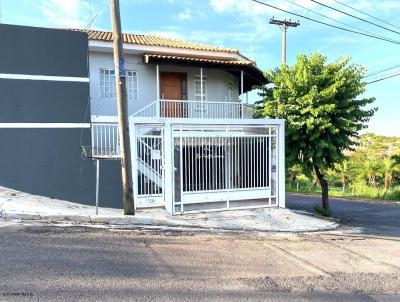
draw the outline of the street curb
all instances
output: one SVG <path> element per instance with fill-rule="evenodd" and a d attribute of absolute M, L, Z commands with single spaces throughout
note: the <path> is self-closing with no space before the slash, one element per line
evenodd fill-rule
<path fill-rule="evenodd" d="M 330 231 L 337 230 L 340 226 L 337 222 L 333 222 L 333 224 L 327 227 L 310 229 L 286 230 L 270 228 L 272 229 L 261 229 L 254 227 L 233 226 L 223 227 L 214 227 L 210 226 L 194 225 L 188 222 L 170 221 L 166 219 L 149 217 L 125 216 L 111 218 L 102 216 L 67 215 L 61 215 L 35 214 L 5 211 L 0 211 L 0 218 L 7 219 L 13 219 L 33 221 L 38 221 L 52 224 L 69 222 L 84 225 L 103 225 L 114 226 L 118 228 L 131 229 L 135 229 L 139 228 L 144 229 L 171 228 L 178 231 L 195 230 L 212 231 L 245 232 L 298 233 Z"/>
<path fill-rule="evenodd" d="M 363 202 L 372 203 L 383 204 L 396 205 L 400 205 L 400 201 L 392 201 L 376 199 L 372 199 L 356 197 L 338 196 L 329 196 L 330 199 L 338 199 L 342 201 L 348 201 Z M 311 196 L 316 197 L 320 197 L 320 195 L 318 194 L 309 193 L 301 192 L 298 193 L 294 192 L 286 192 L 286 194 L 296 196 L 300 196 L 307 197 Z"/>

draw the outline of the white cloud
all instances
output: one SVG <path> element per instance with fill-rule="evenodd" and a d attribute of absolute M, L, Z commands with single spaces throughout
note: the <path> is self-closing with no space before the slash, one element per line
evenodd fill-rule
<path fill-rule="evenodd" d="M 41 0 L 38 4 L 40 10 L 47 23 L 51 26 L 58 27 L 77 28 L 81 28 L 87 25 L 89 21 L 90 17 L 90 5 L 89 1 L 85 0 Z M 95 10 L 92 6 L 92 16 Z"/>
<path fill-rule="evenodd" d="M 182 21 L 186 20 L 190 20 L 192 17 L 192 13 L 190 9 L 188 8 L 185 9 L 185 10 L 181 12 L 177 15 L 177 19 Z"/>

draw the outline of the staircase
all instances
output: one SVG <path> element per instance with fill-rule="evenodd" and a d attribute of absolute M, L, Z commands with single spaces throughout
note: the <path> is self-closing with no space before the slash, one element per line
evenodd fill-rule
<path fill-rule="evenodd" d="M 137 167 L 141 181 L 141 187 L 139 190 L 140 193 L 145 193 L 142 195 L 153 195 L 160 194 L 163 188 L 162 165 L 162 148 L 161 137 L 154 137 L 144 136 L 137 138 Z"/>

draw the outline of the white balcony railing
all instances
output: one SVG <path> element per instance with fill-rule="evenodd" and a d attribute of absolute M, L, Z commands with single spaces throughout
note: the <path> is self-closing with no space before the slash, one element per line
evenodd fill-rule
<path fill-rule="evenodd" d="M 92 120 L 91 133 L 92 141 L 91 152 L 90 156 L 94 158 L 120 158 L 119 142 L 118 123 L 116 116 L 92 116 Z"/>
<path fill-rule="evenodd" d="M 138 117 L 153 117 L 176 118 L 199 118 L 212 119 L 216 118 L 229 119 L 233 119 L 252 118 L 254 113 L 254 108 L 250 105 L 237 102 L 213 102 L 205 101 L 207 102 L 184 100 L 162 100 L 158 100 L 148 105 L 136 112 L 133 116 Z"/>
<path fill-rule="evenodd" d="M 150 117 L 173 118 L 196 118 L 213 119 L 217 118 L 228 119 L 232 119 L 253 118 L 254 108 L 249 105 L 236 102 L 204 102 L 180 100 L 158 100 L 146 106 L 134 114 L 135 117 Z M 94 158 L 120 158 L 118 126 L 118 121 L 116 116 L 92 116 L 92 125 L 91 129 L 92 145 L 90 149 L 90 156 Z"/>

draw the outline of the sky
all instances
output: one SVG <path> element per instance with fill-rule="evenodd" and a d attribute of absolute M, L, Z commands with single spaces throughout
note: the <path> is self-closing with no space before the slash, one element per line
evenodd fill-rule
<path fill-rule="evenodd" d="M 289 28 L 287 36 L 287 61 L 289 65 L 295 63 L 297 54 L 323 53 L 331 62 L 342 56 L 351 56 L 352 62 L 365 66 L 369 73 L 399 65 L 396 69 L 367 78 L 367 82 L 400 72 L 400 45 L 370 38 L 339 30 L 283 13 L 248 0 L 120 0 L 122 28 L 124 32 L 147 34 L 156 34 L 196 42 L 239 49 L 245 55 L 255 60 L 261 70 L 273 69 L 281 64 L 281 33 L 280 27 L 268 24 L 269 18 L 300 20 L 299 28 Z M 82 28 L 88 25 L 93 18 L 91 29 L 110 30 L 109 0 L 0 0 L 1 6 L 1 23 L 61 28 Z M 372 25 L 331 10 L 309 0 L 262 0 L 265 2 L 299 14 L 338 26 L 344 26 L 336 21 L 382 36 L 395 40 L 400 42 L 400 0 L 339 0 L 346 4 L 389 22 L 399 28 L 385 24 L 349 9 L 334 0 L 319 0 L 319 2 L 327 4 L 399 32 L 395 33 Z M 375 107 L 379 108 L 369 123 L 367 131 L 382 135 L 400 136 L 400 76 L 367 85 L 366 97 L 376 97 Z M 337 20 L 333 21 L 316 14 L 316 12 Z"/>

